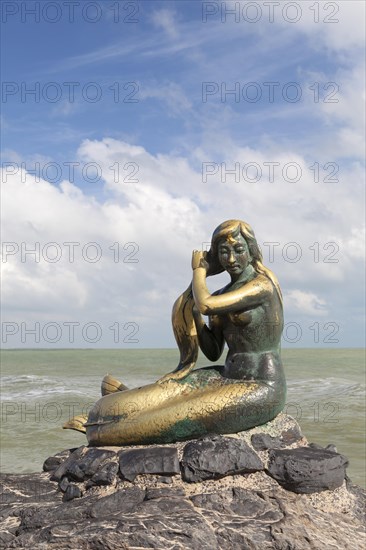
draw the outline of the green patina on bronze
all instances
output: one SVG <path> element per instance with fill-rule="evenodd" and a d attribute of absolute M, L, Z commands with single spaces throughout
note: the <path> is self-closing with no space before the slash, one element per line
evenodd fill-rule
<path fill-rule="evenodd" d="M 176 369 L 153 384 L 130 390 L 108 374 L 102 382 L 102 397 L 90 411 L 88 419 L 78 416 L 67 423 L 64 427 L 85 431 L 90 445 L 124 445 L 160 442 L 167 443 L 211 433 L 235 433 L 270 421 L 284 408 L 286 394 L 286 384 L 280 353 L 280 343 L 283 327 L 283 312 L 281 291 L 276 276 L 262 264 L 262 256 L 252 229 L 247 223 L 239 220 L 230 220 L 217 227 L 212 236 L 211 247 L 208 252 L 194 251 L 192 258 L 192 282 L 174 304 L 172 316 L 173 331 L 180 351 L 180 360 Z M 206 278 L 225 271 L 230 275 L 230 282 L 224 287 L 212 294 L 207 289 Z M 194 370 L 200 348 L 209 361 L 216 362 L 222 355 L 225 344 L 229 347 L 225 363 Z"/>
<path fill-rule="evenodd" d="M 205 427 L 201 422 L 192 420 L 188 418 L 177 422 L 168 429 L 164 431 L 159 435 L 157 443 L 170 443 L 173 441 L 182 441 L 196 437 L 200 436 Z"/>

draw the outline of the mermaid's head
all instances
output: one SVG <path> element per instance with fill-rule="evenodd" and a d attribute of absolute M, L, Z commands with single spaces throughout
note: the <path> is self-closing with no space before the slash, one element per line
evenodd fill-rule
<path fill-rule="evenodd" d="M 262 256 L 253 231 L 250 225 L 245 222 L 238 220 L 227 220 L 219 225 L 213 232 L 210 249 L 208 253 L 208 260 L 211 267 L 210 274 L 216 274 L 222 272 L 224 269 L 219 260 L 219 244 L 223 241 L 234 241 L 240 234 L 244 239 L 248 247 L 250 256 L 250 262 L 255 270 L 258 263 L 262 264 Z"/>
<path fill-rule="evenodd" d="M 213 232 L 210 249 L 207 254 L 207 260 L 210 266 L 210 275 L 218 274 L 224 271 L 224 268 L 220 262 L 219 257 L 219 245 L 224 241 L 233 242 L 240 234 L 247 244 L 249 254 L 249 262 L 258 274 L 263 274 L 271 280 L 275 287 L 282 302 L 282 296 L 278 281 L 276 277 L 270 269 L 266 268 L 263 264 L 262 254 L 258 244 L 253 230 L 249 224 L 240 220 L 227 220 L 219 225 Z"/>

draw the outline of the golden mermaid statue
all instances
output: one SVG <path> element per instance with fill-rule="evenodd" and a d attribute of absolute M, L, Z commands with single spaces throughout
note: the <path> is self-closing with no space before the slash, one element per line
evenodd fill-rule
<path fill-rule="evenodd" d="M 281 290 L 274 274 L 262 264 L 262 256 L 252 229 L 247 223 L 237 220 L 230 220 L 219 225 L 213 234 L 209 252 L 194 251 L 192 258 L 193 277 L 188 289 L 177 299 L 173 307 L 172 318 L 173 330 L 180 352 L 180 362 L 175 370 L 154 383 L 131 390 L 108 374 L 102 382 L 102 397 L 91 410 L 88 417 L 74 417 L 63 426 L 85 432 L 91 446 L 169 443 L 198 437 L 209 433 L 224 434 L 235 433 L 269 422 L 284 408 L 286 393 L 286 383 L 280 355 L 280 341 L 283 328 L 283 314 Z M 206 277 L 225 271 L 230 275 L 230 282 L 222 289 L 210 294 L 206 285 Z M 210 361 L 216 362 L 223 353 L 225 342 L 229 348 L 224 366 L 213 365 L 194 370 L 199 348 Z M 208 325 L 202 316 L 208 316 Z"/>

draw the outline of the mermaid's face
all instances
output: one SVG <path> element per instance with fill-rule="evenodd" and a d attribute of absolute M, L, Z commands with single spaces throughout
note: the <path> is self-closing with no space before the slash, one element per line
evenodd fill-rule
<path fill-rule="evenodd" d="M 248 246 L 243 236 L 240 234 L 236 236 L 229 235 L 227 238 L 220 240 L 218 248 L 218 255 L 219 261 L 222 266 L 229 274 L 238 276 L 247 268 L 251 261 L 251 258 Z"/>

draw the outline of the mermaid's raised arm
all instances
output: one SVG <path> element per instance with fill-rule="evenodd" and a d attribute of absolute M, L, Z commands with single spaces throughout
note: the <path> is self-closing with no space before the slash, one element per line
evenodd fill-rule
<path fill-rule="evenodd" d="M 206 283 L 206 268 L 199 266 L 194 269 L 193 274 L 193 294 L 195 303 L 200 311 L 203 315 L 218 315 L 235 311 L 242 310 L 249 307 L 256 307 L 265 301 L 273 291 L 273 287 L 270 280 L 265 275 L 258 275 L 256 278 L 237 289 L 226 293 L 214 296 L 208 291 Z"/>

